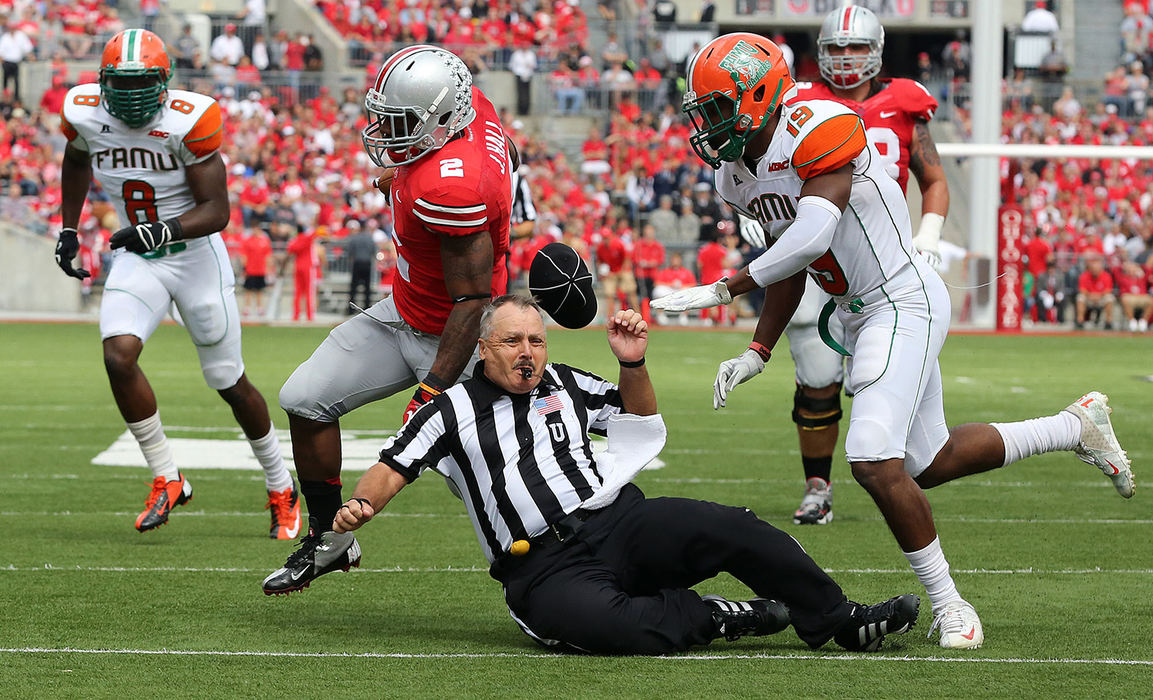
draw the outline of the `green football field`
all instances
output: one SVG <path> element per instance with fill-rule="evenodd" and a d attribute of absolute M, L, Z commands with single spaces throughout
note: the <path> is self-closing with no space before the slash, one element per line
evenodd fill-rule
<path fill-rule="evenodd" d="M 1066 453 L 1044 456 L 934 489 L 929 495 L 958 586 L 982 615 L 987 644 L 977 651 L 945 651 L 925 636 L 932 620 L 925 600 L 917 627 L 873 655 L 843 653 L 834 644 L 814 653 L 791 633 L 714 644 L 686 654 L 652 659 L 561 656 L 537 647 L 512 623 L 462 507 L 437 478 L 422 479 L 404 491 L 383 515 L 357 534 L 365 551 L 361 569 L 324 576 L 304 593 L 269 599 L 259 589 L 264 575 L 281 565 L 294 543 L 270 541 L 260 473 L 182 462 L 196 495 L 161 529 L 140 535 L 132 527 L 150 486 L 147 469 L 91 464 L 125 433 L 104 378 L 97 326 L 2 324 L 0 328 L 0 527 L 0 696 L 393 697 L 962 697 L 985 696 L 1133 697 L 1153 695 L 1153 519 L 1143 481 L 1153 452 L 1153 386 L 1139 378 L 1153 372 L 1153 342 L 1141 337 L 1036 337 L 952 336 L 941 358 L 949 423 L 1011 420 L 1056 412 L 1091 388 L 1107 392 L 1115 409 L 1113 423 L 1134 464 L 1140 488 L 1133 500 L 1122 500 L 1101 472 Z M 669 431 L 662 469 L 643 472 L 636 481 L 647 494 L 688 496 L 745 506 L 795 536 L 855 600 L 874 602 L 900 593 L 924 594 L 866 493 L 852 481 L 840 450 L 834 464 L 836 522 L 821 528 L 790 524 L 803 487 L 791 410 L 792 367 L 783 346 L 763 374 L 734 392 L 725 411 L 711 409 L 712 382 L 718 363 L 742 351 L 747 333 L 655 331 L 647 359 Z M 203 384 L 193 349 L 182 329 L 166 324 L 147 345 L 142 363 L 156 391 L 170 438 L 245 449 L 226 404 Z M 278 428 L 288 425 L 275 400 L 280 384 L 323 338 L 326 329 L 252 327 L 244 331 L 248 375 L 269 399 Z M 615 377 L 615 364 L 599 331 L 551 331 L 550 356 Z M 377 440 L 398 427 L 407 394 L 363 408 L 343 421 L 346 432 Z M 698 588 L 732 597 L 749 595 L 736 580 L 721 577 Z M 348 472 L 346 495 L 358 475 Z"/>

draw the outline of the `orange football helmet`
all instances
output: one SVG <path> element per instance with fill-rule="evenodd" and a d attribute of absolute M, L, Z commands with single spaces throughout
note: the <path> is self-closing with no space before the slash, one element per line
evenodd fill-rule
<path fill-rule="evenodd" d="M 690 143 L 700 158 L 716 169 L 722 161 L 732 162 L 740 158 L 748 141 L 762 129 L 779 107 L 785 95 L 795 84 L 780 48 L 767 38 L 751 33 L 739 32 L 721 36 L 709 42 L 690 59 L 687 72 L 687 90 L 684 95 L 682 109 L 691 119 L 695 132 L 690 138 Z"/>
<path fill-rule="evenodd" d="M 117 34 L 106 44 L 101 57 L 99 75 L 102 97 L 107 111 L 130 127 L 137 128 L 148 123 L 164 104 L 168 83 L 171 77 L 171 62 L 163 41 L 153 32 L 141 29 L 126 29 Z"/>

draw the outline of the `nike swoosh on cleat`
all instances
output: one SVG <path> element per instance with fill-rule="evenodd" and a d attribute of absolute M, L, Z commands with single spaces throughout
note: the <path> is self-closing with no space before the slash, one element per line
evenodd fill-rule
<path fill-rule="evenodd" d="M 1107 460 L 1105 460 L 1109 467 L 1113 469 L 1113 471 L 1111 475 L 1117 475 L 1120 473 L 1119 469 L 1112 464 L 1112 463 Z"/>
<path fill-rule="evenodd" d="M 292 572 L 289 577 L 294 581 L 299 580 L 306 572 L 302 570 L 298 572 Z"/>
<path fill-rule="evenodd" d="M 975 627 L 972 627 L 969 632 L 970 633 L 961 635 L 964 638 L 968 640 L 972 640 L 974 638 L 975 632 Z"/>
<path fill-rule="evenodd" d="M 286 530 L 286 534 L 288 539 L 295 538 L 299 532 L 300 528 L 300 520 L 298 519 L 294 527 Z"/>

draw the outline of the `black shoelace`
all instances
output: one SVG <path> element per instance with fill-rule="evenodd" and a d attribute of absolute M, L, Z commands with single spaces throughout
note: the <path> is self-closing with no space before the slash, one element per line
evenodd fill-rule
<path fill-rule="evenodd" d="M 315 549 L 320 543 L 320 535 L 315 535 L 310 532 L 302 537 L 298 543 L 300 547 L 289 556 L 285 566 L 290 568 L 307 562 L 310 557 L 312 557 Z"/>

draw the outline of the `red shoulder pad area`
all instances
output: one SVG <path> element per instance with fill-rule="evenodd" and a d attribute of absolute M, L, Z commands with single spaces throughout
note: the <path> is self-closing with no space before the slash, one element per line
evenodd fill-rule
<path fill-rule="evenodd" d="M 910 79 L 894 79 L 890 85 L 890 90 L 896 90 L 895 96 L 898 107 L 915 120 L 922 121 L 931 121 L 938 107 L 938 102 L 928 90 L 920 82 Z"/>

